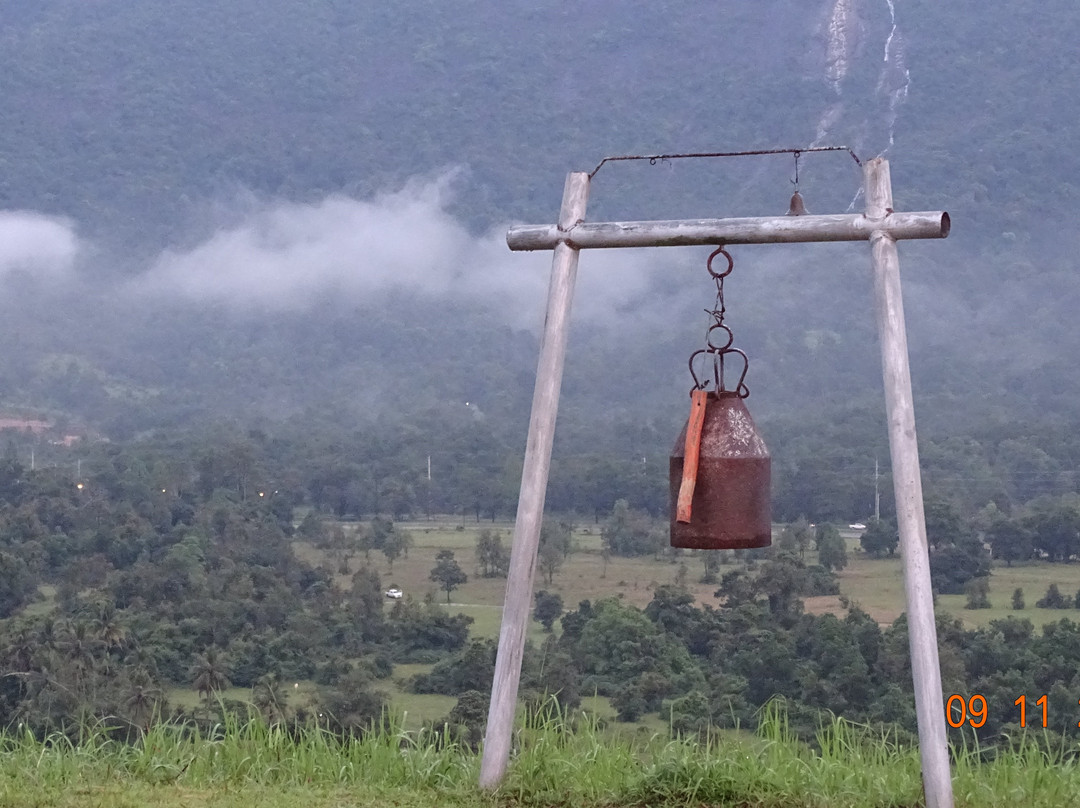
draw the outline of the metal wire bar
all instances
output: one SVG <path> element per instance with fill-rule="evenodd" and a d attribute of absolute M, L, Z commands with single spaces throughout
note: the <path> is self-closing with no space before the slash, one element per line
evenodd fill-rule
<path fill-rule="evenodd" d="M 591 180 L 603 165 L 609 162 L 639 160 L 649 160 L 651 165 L 659 161 L 689 158 L 708 158 L 750 156 L 781 154 L 798 154 L 813 152 L 846 151 L 858 165 L 862 165 L 861 161 L 851 148 L 844 146 L 825 146 L 821 147 L 813 147 L 726 152 L 691 153 L 642 155 L 625 155 L 604 157 L 588 176 Z"/>

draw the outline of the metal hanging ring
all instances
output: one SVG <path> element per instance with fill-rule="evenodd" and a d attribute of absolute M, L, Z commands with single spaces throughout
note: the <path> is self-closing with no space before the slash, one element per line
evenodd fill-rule
<path fill-rule="evenodd" d="M 711 276 L 715 279 L 719 279 L 727 277 L 733 271 L 733 259 L 724 246 L 722 245 L 715 250 L 709 257 L 707 263 L 707 268 Z M 713 268 L 713 261 L 719 255 L 723 255 L 726 259 L 728 264 L 726 270 L 718 273 Z"/>
<path fill-rule="evenodd" d="M 708 328 L 706 342 L 709 350 L 715 352 L 723 352 L 729 350 L 733 342 L 733 334 L 730 328 L 724 324 L 720 323 L 715 323 Z M 723 332 L 726 338 L 722 345 L 714 343 L 714 338 L 713 333 L 718 330 Z"/>

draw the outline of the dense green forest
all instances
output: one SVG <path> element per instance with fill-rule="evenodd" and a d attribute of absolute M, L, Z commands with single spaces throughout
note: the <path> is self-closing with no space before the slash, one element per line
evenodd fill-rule
<path fill-rule="evenodd" d="M 455 503 L 468 521 L 502 513 L 491 487 L 468 488 L 468 478 L 485 484 L 493 477 L 457 472 L 455 488 L 413 475 L 401 463 L 415 448 L 371 434 L 331 443 L 254 431 L 241 438 L 220 433 L 163 441 L 100 443 L 73 452 L 40 443 L 45 465 L 31 471 L 18 459 L 19 445 L 11 441 L 0 472 L 0 652 L 6 674 L 0 684 L 0 723 L 39 731 L 76 730 L 92 717 L 119 716 L 121 736 L 168 716 L 195 723 L 220 720 L 220 710 L 247 709 L 213 697 L 228 686 L 244 688 L 268 720 L 321 718 L 340 731 L 358 731 L 380 715 L 388 700 L 381 687 L 400 664 L 432 663 L 405 685 L 416 693 L 438 693 L 458 699 L 446 720 L 476 744 L 486 715 L 486 694 L 476 687 L 491 679 L 495 641 L 470 635 L 471 620 L 414 591 L 388 605 L 372 553 L 394 563 L 414 541 L 394 520 L 421 515 L 426 504 Z M 783 696 L 795 730 L 810 739 L 828 712 L 913 733 L 914 721 L 905 621 L 883 626 L 854 603 L 841 615 L 804 613 L 803 598 L 837 593 L 833 571 L 846 565 L 844 550 L 825 551 L 835 531 L 798 520 L 785 529 L 771 550 L 704 557 L 704 581 L 716 583 L 715 605 L 701 608 L 679 582 L 658 585 L 644 610 L 611 597 L 564 605 L 558 596 L 537 595 L 537 618 L 553 631 L 527 655 L 523 684 L 528 701 L 554 695 L 564 707 L 579 708 L 584 694 L 609 697 L 620 721 L 660 713 L 681 733 L 755 724 L 766 701 Z M 1054 730 L 1072 734 L 1080 625 L 1066 617 L 1038 629 L 1018 615 L 972 630 L 943 615 L 938 624 L 946 691 L 982 695 L 995 706 L 977 732 L 983 742 L 994 744 L 1016 729 L 1012 700 L 1048 694 Z M 972 515 L 959 500 L 934 499 L 926 504 L 935 586 L 942 593 L 965 591 L 977 609 L 978 582 L 991 573 L 988 546 L 999 563 L 1065 562 L 1080 555 L 1080 505 L 1075 494 L 1055 495 L 1013 487 L 1035 497 L 1005 513 L 990 501 Z M 644 484 L 637 508 L 624 499 L 635 486 L 611 464 L 584 475 L 609 486 L 578 502 L 569 468 L 557 471 L 551 502 L 590 525 L 597 516 L 605 554 L 667 557 L 666 520 L 649 516 L 655 502 Z M 553 519 L 545 529 L 539 569 L 548 586 L 574 551 L 569 529 Z M 479 576 L 505 575 L 505 545 L 489 531 L 476 540 Z M 483 449 L 474 423 L 443 429 L 445 449 L 474 462 Z M 446 550 L 430 575 L 447 596 L 469 578 Z M 863 551 L 878 556 L 895 552 L 887 520 L 863 533 Z M 287 707 L 285 682 L 310 681 L 315 689 L 310 708 Z M 1053 588 L 1038 607 L 1071 608 L 1074 598 Z M 179 687 L 200 693 L 201 707 L 172 702 L 168 694 Z M 295 542 L 322 552 L 323 564 L 305 561 Z M 808 546 L 815 545 L 821 566 L 804 561 Z M 504 472 L 504 496 L 515 488 L 513 473 Z"/>

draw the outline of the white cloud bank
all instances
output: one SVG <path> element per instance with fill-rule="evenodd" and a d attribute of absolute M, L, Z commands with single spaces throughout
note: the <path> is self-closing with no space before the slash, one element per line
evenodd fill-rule
<path fill-rule="evenodd" d="M 0 211 L 0 278 L 15 273 L 26 273 L 35 277 L 53 279 L 64 277 L 72 272 L 79 250 L 79 243 L 76 233 L 69 222 L 29 211 Z"/>
<path fill-rule="evenodd" d="M 411 183 L 401 190 L 364 201 L 336 195 L 314 204 L 278 203 L 263 206 L 237 225 L 221 231 L 190 250 L 165 250 L 146 273 L 131 285 L 134 292 L 197 302 L 225 302 L 240 310 L 279 311 L 303 309 L 329 296 L 358 303 L 388 290 L 401 289 L 421 295 L 486 303 L 506 312 L 508 321 L 527 327 L 538 327 L 545 303 L 551 252 L 511 253 L 505 244 L 505 226 L 478 238 L 446 211 L 450 176 L 433 181 Z M 618 250 L 587 252 L 582 259 L 575 305 L 575 316 L 606 319 L 605 312 L 629 309 L 648 298 L 659 258 L 655 252 Z"/>

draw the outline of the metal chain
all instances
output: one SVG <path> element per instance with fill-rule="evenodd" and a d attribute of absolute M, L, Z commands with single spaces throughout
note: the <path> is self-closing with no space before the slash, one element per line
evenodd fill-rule
<path fill-rule="evenodd" d="M 706 348 L 695 351 L 690 357 L 689 366 L 696 390 L 708 390 L 709 378 L 701 381 L 694 369 L 694 361 L 700 356 L 711 357 L 713 366 L 713 380 L 715 392 L 727 392 L 724 375 L 725 369 L 725 357 L 729 354 L 736 354 L 742 358 L 743 367 L 737 383 L 732 391 L 740 398 L 748 397 L 749 391 L 744 382 L 748 367 L 748 358 L 742 350 L 732 347 L 733 333 L 724 321 L 726 310 L 724 298 L 724 280 L 733 270 L 733 259 L 724 246 L 720 246 L 708 257 L 707 270 L 715 283 L 717 292 L 713 308 L 704 310 L 712 319 L 706 333 Z M 723 256 L 727 262 L 727 267 L 720 271 L 713 269 L 713 262 L 719 256 Z"/>

